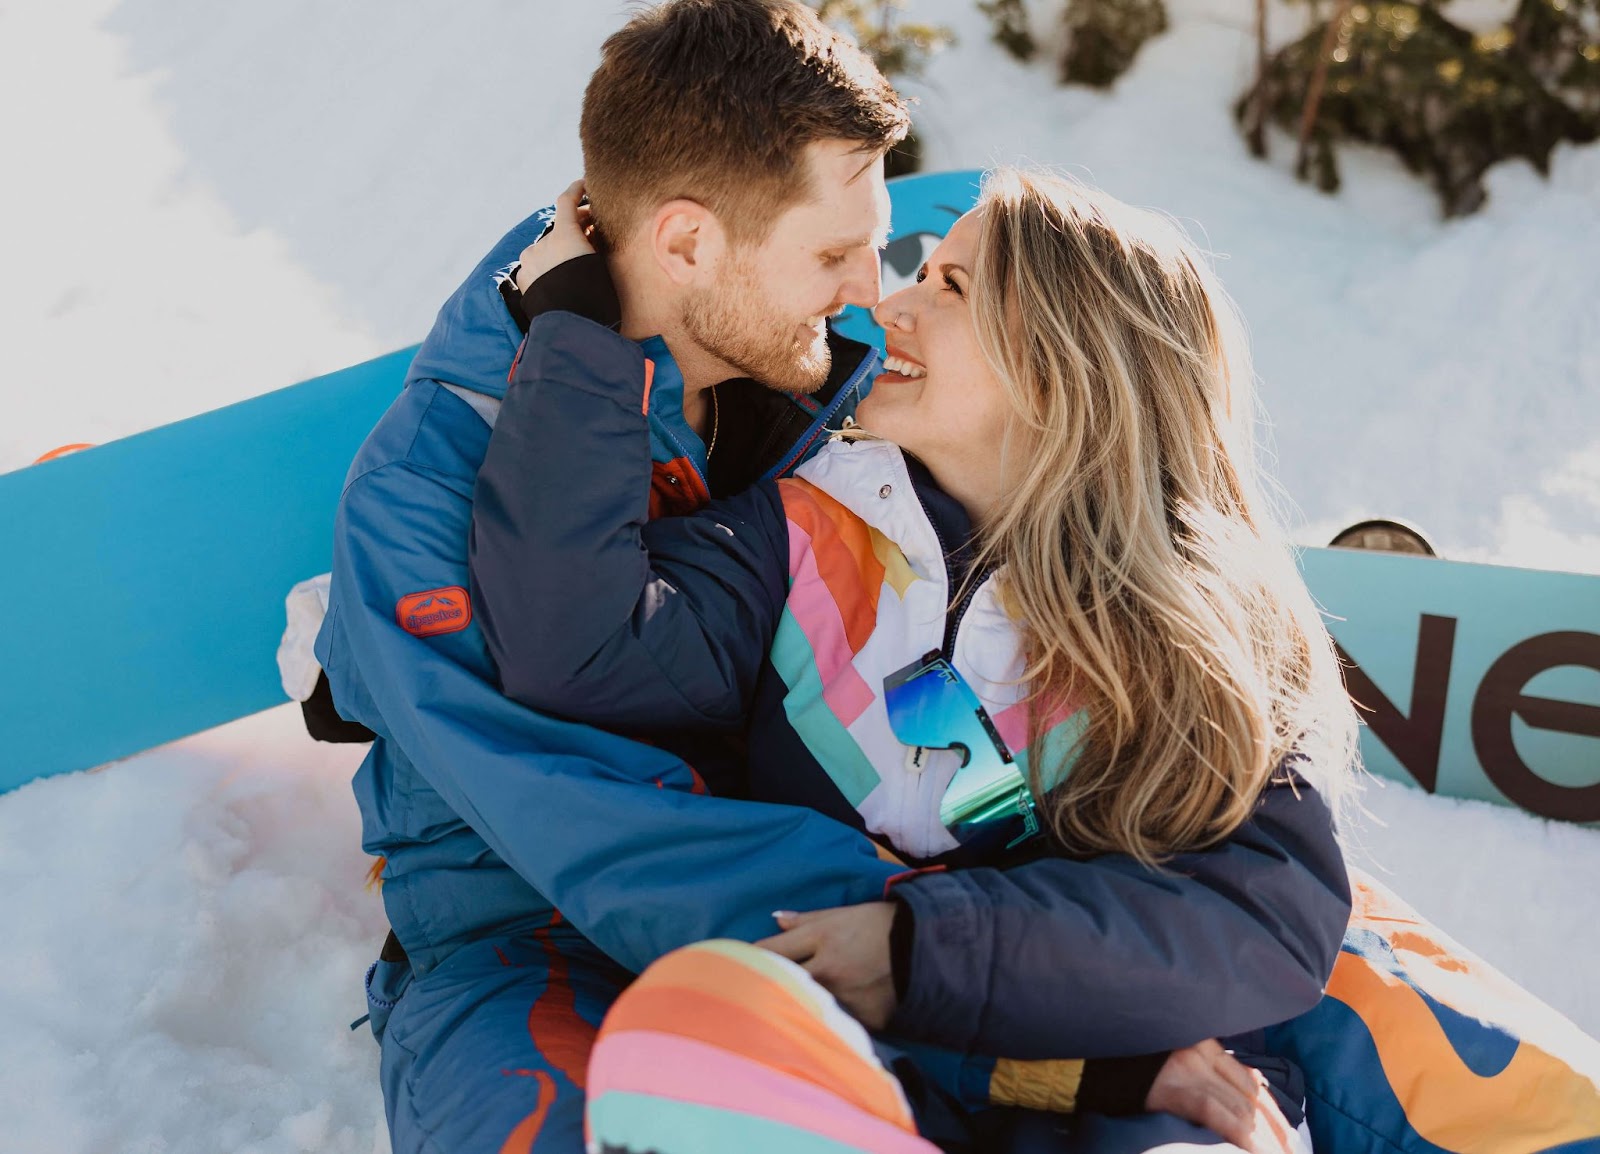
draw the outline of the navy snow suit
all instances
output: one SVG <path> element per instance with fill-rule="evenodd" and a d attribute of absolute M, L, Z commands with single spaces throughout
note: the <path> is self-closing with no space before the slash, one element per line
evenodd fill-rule
<path fill-rule="evenodd" d="M 354 781 L 366 852 L 385 857 L 383 901 L 402 952 L 390 952 L 368 972 L 369 1009 L 382 1046 L 381 1077 L 394 1151 L 581 1151 L 583 1091 L 587 1049 L 605 1009 L 631 974 L 672 949 L 710 937 L 760 938 L 771 930 L 770 910 L 870 901 L 900 868 L 857 831 L 813 811 L 706 796 L 694 767 L 674 751 L 535 712 L 502 695 L 467 587 L 471 493 L 522 334 L 500 291 L 507 269 L 548 223 L 548 210 L 522 223 L 498 243 L 445 305 L 411 366 L 404 390 L 372 431 L 353 462 L 337 513 L 330 603 L 316 648 L 339 712 L 377 735 Z M 792 467 L 853 409 L 858 383 L 877 362 L 867 348 L 841 341 L 829 389 L 801 405 L 749 385 L 746 407 L 767 432 L 737 486 Z M 693 508 L 707 500 L 704 449 L 681 415 L 681 383 L 662 349 L 649 418 L 657 508 Z M 564 489 L 581 492 L 614 464 L 588 456 L 559 480 Z"/>

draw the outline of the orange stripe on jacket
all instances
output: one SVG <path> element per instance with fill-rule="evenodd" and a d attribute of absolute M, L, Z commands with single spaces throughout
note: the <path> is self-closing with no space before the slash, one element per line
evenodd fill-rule
<path fill-rule="evenodd" d="M 886 571 L 875 547 L 873 531 L 863 520 L 821 489 L 801 478 L 789 478 L 778 482 L 787 518 L 808 535 L 819 573 L 843 619 L 847 641 L 853 654 L 861 652 L 876 626 L 879 599 Z"/>
<path fill-rule="evenodd" d="M 546 953 L 549 969 L 546 987 L 530 1009 L 527 1023 L 528 1031 L 537 1051 L 570 1081 L 581 1089 L 586 1087 L 588 1061 L 597 1033 L 597 1028 L 581 1017 L 576 1010 L 576 994 L 570 980 L 567 960 L 549 938 L 549 928 L 533 933 Z M 560 924 L 558 915 L 554 924 Z"/>
<path fill-rule="evenodd" d="M 1457 949 L 1401 903 L 1358 879 L 1354 887 L 1352 926 L 1372 930 L 1394 950 L 1412 981 L 1438 1003 L 1521 1039 L 1504 1070 L 1485 1078 L 1466 1065 L 1427 1000 L 1410 983 L 1359 954 L 1340 953 L 1326 993 L 1357 1013 L 1374 1043 L 1385 1076 L 1415 1131 L 1430 1143 L 1461 1154 L 1521 1154 L 1600 1135 L 1600 1048 L 1564 1021 L 1551 1030 L 1552 1011 L 1498 974 Z"/>
<path fill-rule="evenodd" d="M 679 457 L 667 462 L 657 462 L 653 464 L 648 514 L 651 520 L 664 516 L 687 515 L 697 511 L 710 502 L 710 495 L 692 461 L 687 457 Z"/>
<path fill-rule="evenodd" d="M 538 1096 L 536 1108 L 516 1126 L 500 1148 L 499 1154 L 530 1154 L 556 1097 L 556 1089 L 553 1079 L 543 1071 L 533 1071 L 538 1089 Z"/>
<path fill-rule="evenodd" d="M 1504 1070 L 1491 1077 L 1480 1077 L 1465 1064 L 1427 1003 L 1410 985 L 1355 955 L 1341 951 L 1326 993 L 1356 1010 L 1373 1038 L 1385 1076 L 1405 1111 L 1409 1124 L 1427 1141 L 1458 1154 L 1525 1154 L 1600 1134 L 1600 1089 L 1559 1060 L 1523 1041 Z"/>
<path fill-rule="evenodd" d="M 655 373 L 655 361 L 646 358 L 644 362 L 644 384 L 641 405 L 641 414 L 648 415 L 649 410 L 649 400 Z"/>

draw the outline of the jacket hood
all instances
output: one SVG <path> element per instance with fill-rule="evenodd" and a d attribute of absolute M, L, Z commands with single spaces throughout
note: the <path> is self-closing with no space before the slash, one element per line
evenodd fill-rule
<path fill-rule="evenodd" d="M 525 248 L 540 236 L 553 216 L 554 208 L 542 209 L 516 226 L 496 244 L 440 309 L 435 323 L 413 359 L 405 384 L 428 378 L 501 399 L 508 384 L 508 371 L 522 342 L 522 334 L 500 294 L 500 285 Z"/>

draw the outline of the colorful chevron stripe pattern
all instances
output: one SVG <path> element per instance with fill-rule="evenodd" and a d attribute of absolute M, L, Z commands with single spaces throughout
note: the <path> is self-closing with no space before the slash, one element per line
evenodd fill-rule
<path fill-rule="evenodd" d="M 789 590 L 769 656 L 785 686 L 784 711 L 791 728 L 872 832 L 913 857 L 931 858 L 959 844 L 939 816 L 941 798 L 964 761 L 956 749 L 925 749 L 913 760 L 890 726 L 882 695 L 883 679 L 923 654 L 950 644 L 953 660 L 1027 773 L 1029 718 L 1020 631 L 1000 603 L 997 584 L 989 579 L 967 594 L 953 645 L 946 637 L 948 582 L 939 536 L 929 525 L 895 446 L 880 442 L 835 443 L 826 446 L 793 478 L 779 482 L 789 533 Z M 1067 771 L 1087 722 L 1074 709 L 1064 708 L 1048 723 L 1041 747 L 1050 781 Z"/>
<path fill-rule="evenodd" d="M 868 1151 L 886 1154 L 934 1154 L 936 1148 L 919 1137 L 900 1084 L 878 1062 L 866 1033 L 799 966 L 757 947 L 734 941 L 708 941 L 681 949 L 657 961 L 618 999 L 601 1028 L 588 1069 L 587 1149 L 625 1154 L 718 1154 L 759 1150 L 773 1154 L 843 1154 Z"/>
<path fill-rule="evenodd" d="M 1308 1112 L 1315 1148 L 1365 1154 L 1543 1154 L 1600 1154 L 1600 1044 L 1438 931 L 1372 879 L 1352 873 L 1356 908 L 1324 1000 L 1311 1012 L 1269 1032 L 1269 1048 L 1297 1060 L 1306 1075 L 1311 1099 Z"/>
<path fill-rule="evenodd" d="M 781 482 L 791 542 L 791 593 L 787 614 L 811 644 L 822 681 L 837 697 L 830 703 L 842 724 L 848 727 L 872 699 L 874 692 L 857 674 L 844 691 L 837 688 L 855 656 L 865 647 L 877 625 L 880 596 L 886 580 L 902 599 L 908 586 L 917 579 L 900 548 L 828 494 L 806 480 L 795 478 Z"/>
<path fill-rule="evenodd" d="M 784 706 L 793 726 L 853 806 L 859 806 L 881 781 L 865 751 L 849 730 L 875 700 L 878 690 L 857 670 L 855 662 L 879 625 L 879 603 L 886 585 L 901 598 L 918 579 L 900 548 L 833 497 L 805 479 L 793 478 L 780 482 L 790 535 L 791 589 L 772 647 L 771 661 L 789 689 Z"/>

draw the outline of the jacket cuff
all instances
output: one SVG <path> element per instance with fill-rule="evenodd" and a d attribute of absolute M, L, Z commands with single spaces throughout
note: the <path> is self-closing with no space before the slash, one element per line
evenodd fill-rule
<path fill-rule="evenodd" d="M 521 312 L 526 325 L 545 312 L 570 311 L 605 327 L 616 328 L 621 322 L 620 303 L 604 256 L 597 252 L 569 259 L 541 275 L 521 293 Z"/>
<path fill-rule="evenodd" d="M 1157 1053 L 1129 1057 L 1089 1059 L 1085 1062 L 1077 1097 L 1077 1110 L 1110 1116 L 1125 1116 L 1142 1113 L 1154 1081 L 1170 1055 L 1170 1050 Z"/>
<path fill-rule="evenodd" d="M 499 436 L 501 426 L 514 427 L 508 420 L 508 413 L 521 413 L 528 402 L 521 398 L 531 387 L 559 385 L 557 391 L 605 398 L 630 411 L 635 422 L 641 423 L 646 410 L 653 367 L 638 344 L 573 313 L 559 309 L 533 319 L 523 350 L 513 371 L 505 405 L 495 431 Z M 574 409 L 557 407 L 566 419 L 580 419 Z M 601 436 L 591 427 L 586 425 L 587 435 Z"/>
<path fill-rule="evenodd" d="M 915 920 L 911 909 L 903 902 L 895 901 L 895 911 L 890 933 L 891 973 L 897 1004 L 905 1002 L 910 982 L 910 970 L 914 944 Z"/>
<path fill-rule="evenodd" d="M 921 874 L 893 887 L 892 896 L 901 904 L 910 923 L 909 975 L 902 998 L 886 1030 L 890 1035 L 928 1042 L 954 1049 L 970 1049 L 978 1036 L 990 994 L 994 937 L 991 909 L 958 872 Z"/>

